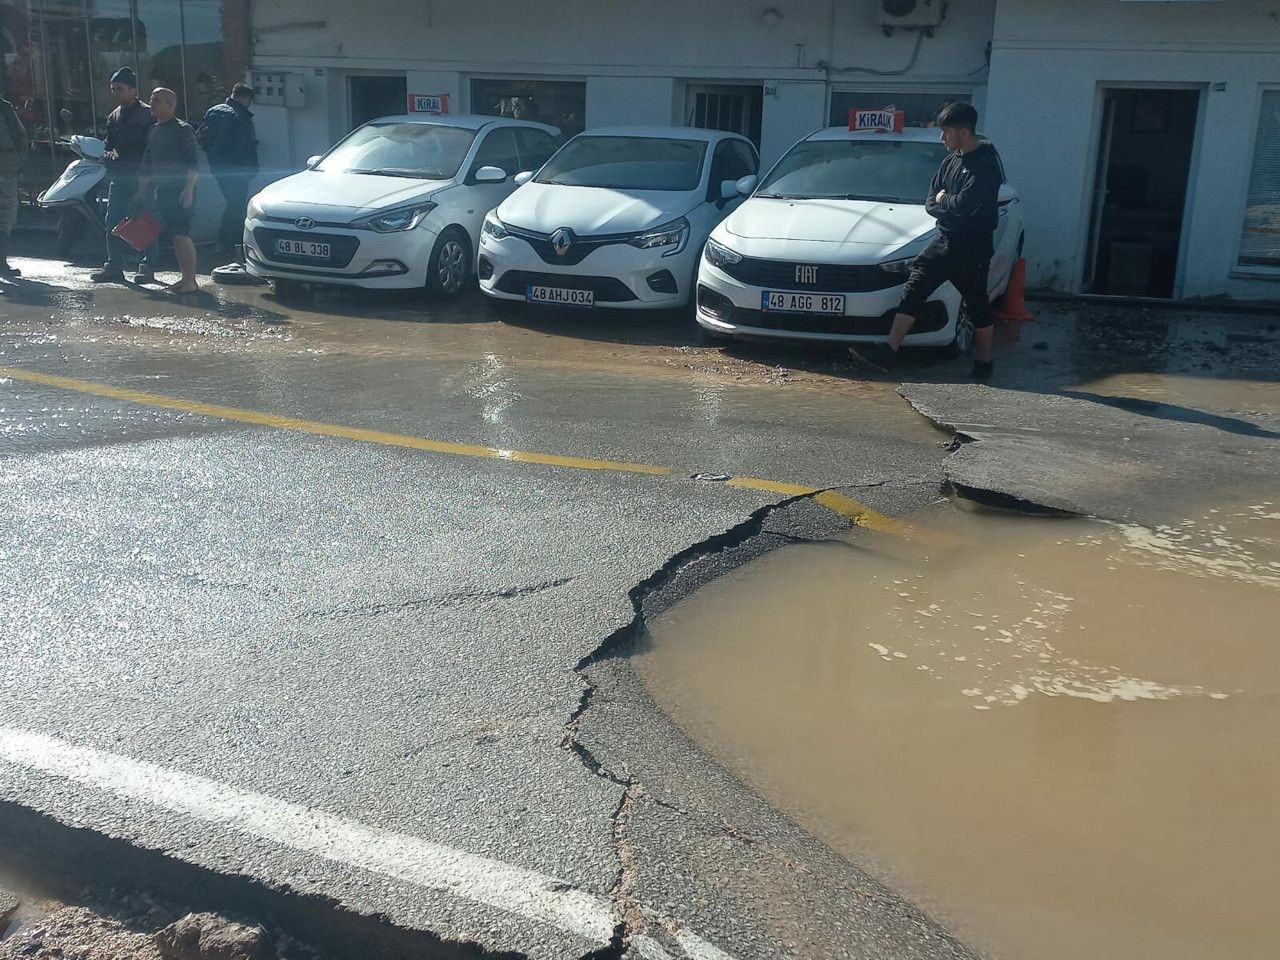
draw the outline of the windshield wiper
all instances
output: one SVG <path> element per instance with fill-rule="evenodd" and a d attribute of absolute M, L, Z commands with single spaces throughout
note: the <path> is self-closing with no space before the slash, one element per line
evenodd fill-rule
<path fill-rule="evenodd" d="M 798 200 L 801 199 L 811 199 L 809 197 L 802 195 L 775 193 L 759 193 L 755 195 L 762 198 Z"/>
<path fill-rule="evenodd" d="M 418 172 L 399 169 L 372 169 L 353 168 L 343 171 L 347 173 L 419 179 L 446 179 L 436 171 L 424 171 Z"/>

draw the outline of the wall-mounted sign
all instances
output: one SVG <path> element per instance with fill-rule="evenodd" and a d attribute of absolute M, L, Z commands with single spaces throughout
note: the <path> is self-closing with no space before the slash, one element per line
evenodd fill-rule
<path fill-rule="evenodd" d="M 408 94 L 408 112 L 439 115 L 447 115 L 449 111 L 449 94 L 434 95 L 414 94 Z"/>
<path fill-rule="evenodd" d="M 890 109 L 854 109 L 849 111 L 849 130 L 854 131 L 877 132 L 903 132 L 905 123 L 905 115 L 904 111 Z"/>

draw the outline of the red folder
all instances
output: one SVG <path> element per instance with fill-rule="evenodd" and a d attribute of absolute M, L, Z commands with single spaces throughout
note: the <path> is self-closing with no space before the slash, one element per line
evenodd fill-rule
<path fill-rule="evenodd" d="M 149 212 L 143 211 L 136 217 L 123 219 L 113 230 L 112 234 L 122 239 L 140 253 L 146 251 L 159 237 L 163 228 L 161 223 Z"/>

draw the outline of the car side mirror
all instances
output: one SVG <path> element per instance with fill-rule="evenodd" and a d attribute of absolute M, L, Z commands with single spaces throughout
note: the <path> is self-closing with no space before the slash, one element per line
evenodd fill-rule
<path fill-rule="evenodd" d="M 308 169 L 312 169 L 323 159 L 322 155 L 313 155 L 307 159 L 306 166 Z"/>
<path fill-rule="evenodd" d="M 518 185 L 522 185 L 530 181 L 534 175 L 534 171 L 523 171 L 516 174 L 513 181 Z"/>
<path fill-rule="evenodd" d="M 758 175 L 749 175 L 736 181 L 735 186 L 736 193 L 743 196 L 748 196 L 754 192 L 758 186 L 759 180 Z"/>
<path fill-rule="evenodd" d="M 483 166 L 476 170 L 473 178 L 476 183 L 504 183 L 508 178 L 507 172 L 495 166 Z"/>

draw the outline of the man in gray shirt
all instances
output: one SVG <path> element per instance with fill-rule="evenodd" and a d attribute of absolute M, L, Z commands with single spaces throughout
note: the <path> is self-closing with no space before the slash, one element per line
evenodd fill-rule
<path fill-rule="evenodd" d="M 191 236 L 191 222 L 195 204 L 195 187 L 198 176 L 197 145 L 193 127 L 176 117 L 177 97 L 173 90 L 161 87 L 153 91 L 150 104 L 156 124 L 151 128 L 141 166 L 138 200 L 143 203 L 153 201 L 158 217 L 173 234 L 175 252 L 182 274 L 181 280 L 169 286 L 170 292 L 181 295 L 196 292 L 196 251 Z"/>

